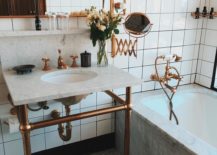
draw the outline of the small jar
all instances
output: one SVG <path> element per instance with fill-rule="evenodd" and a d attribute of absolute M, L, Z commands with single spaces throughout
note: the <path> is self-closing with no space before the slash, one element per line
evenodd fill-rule
<path fill-rule="evenodd" d="M 91 53 L 88 53 L 86 50 L 85 52 L 80 54 L 81 58 L 81 67 L 90 67 L 91 65 Z"/>

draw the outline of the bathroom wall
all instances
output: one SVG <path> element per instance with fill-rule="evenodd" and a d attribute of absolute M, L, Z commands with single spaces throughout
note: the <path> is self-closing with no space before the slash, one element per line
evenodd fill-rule
<path fill-rule="evenodd" d="M 192 0 L 127 0 L 127 9 L 128 13 L 133 12 L 143 12 L 147 14 L 154 25 L 151 32 L 144 38 L 139 38 L 138 47 L 138 57 L 121 56 L 117 56 L 113 59 L 109 58 L 110 63 L 136 76 L 144 81 L 142 85 L 133 87 L 133 92 L 138 92 L 159 89 L 159 84 L 150 80 L 150 74 L 154 73 L 154 60 L 159 55 L 173 53 L 183 56 L 183 61 L 176 63 L 171 63 L 180 71 L 183 78 L 182 84 L 186 84 L 193 83 L 195 79 L 197 64 L 198 53 L 199 55 L 201 33 L 205 31 L 202 26 L 204 22 L 203 19 L 195 20 L 189 14 L 199 6 L 204 6 L 205 1 Z M 70 63 L 69 55 L 74 54 L 78 54 L 86 49 L 93 54 L 94 59 L 98 48 L 93 48 L 87 34 L 73 36 L 71 35 L 57 35 L 38 37 L 9 37 L 11 38 L 0 37 L 0 56 L 9 54 L 13 61 L 8 61 L 7 67 L 23 63 L 32 62 L 36 63 L 37 67 L 41 67 L 41 57 L 48 55 L 51 59 L 51 64 L 55 67 L 57 56 L 57 49 L 60 48 L 64 51 L 64 58 Z M 79 141 L 100 135 L 106 134 L 114 131 L 114 115 L 106 115 L 104 116 L 96 117 L 79 121 L 73 122 L 73 137 L 71 142 Z M 32 133 L 33 152 L 35 152 L 66 144 L 57 137 L 57 126 L 38 130 Z M 8 134 L 5 125 L 1 122 L 0 143 L 0 155 L 22 155 L 22 144 L 19 134 Z M 111 106 L 111 99 L 102 93 L 94 93 L 81 103 L 72 108 L 72 112 L 76 113 L 103 107 Z M 34 30 L 34 19 L 0 19 L 0 31 L 6 31 Z M 56 102 L 51 105 L 48 111 L 41 111 L 37 113 L 30 113 L 31 120 L 35 121 L 48 118 L 49 113 L 54 109 L 62 111 L 63 107 Z M 6 98 L 7 90 L 1 75 L 0 77 L 0 97 L 1 109 L 4 108 L 6 112 L 9 107 L 6 103 Z M 74 18 L 70 20 L 70 28 L 78 29 L 87 28 L 85 18 Z M 123 38 L 129 39 L 122 26 L 120 26 L 121 34 L 116 37 Z M 42 23 L 43 29 L 48 29 L 48 21 L 42 18 Z M 113 91 L 119 94 L 125 94 L 124 89 L 120 88 Z M 158 67 L 163 69 L 163 62 Z"/>
<path fill-rule="evenodd" d="M 209 88 L 211 87 L 212 78 L 213 74 L 213 70 L 216 52 L 217 46 L 217 42 L 216 38 L 217 32 L 217 19 L 215 18 L 213 19 L 204 19 L 203 25 L 202 36 L 201 35 L 200 53 L 198 58 L 197 75 L 196 82 L 200 84 Z M 215 11 L 217 8 L 217 1 L 213 0 L 212 0 L 205 2 L 207 3 L 206 6 L 208 6 L 208 10 L 210 10 L 211 7 L 214 7 Z"/>

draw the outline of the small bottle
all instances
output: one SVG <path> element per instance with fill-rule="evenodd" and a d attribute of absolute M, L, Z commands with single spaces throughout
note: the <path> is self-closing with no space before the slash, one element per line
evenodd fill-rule
<path fill-rule="evenodd" d="M 41 31 L 41 21 L 38 15 L 36 15 L 35 20 L 35 27 L 37 31 Z"/>
<path fill-rule="evenodd" d="M 203 17 L 206 17 L 207 15 L 207 8 L 208 7 L 204 6 L 202 14 Z"/>
<path fill-rule="evenodd" d="M 209 17 L 211 19 L 213 19 L 214 15 L 213 17 L 214 12 L 214 8 L 212 6 Z"/>
<path fill-rule="evenodd" d="M 200 12 L 199 8 L 196 8 L 195 17 L 195 19 L 199 19 L 200 13 Z"/>

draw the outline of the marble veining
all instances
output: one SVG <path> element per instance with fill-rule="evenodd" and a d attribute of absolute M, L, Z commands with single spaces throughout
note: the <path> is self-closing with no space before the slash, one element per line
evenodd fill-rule
<path fill-rule="evenodd" d="M 17 75 L 14 71 L 10 70 L 3 70 L 3 75 L 10 93 L 15 106 L 16 105 L 30 104 L 37 102 L 49 100 L 61 98 L 90 93 L 97 92 L 130 86 L 139 85 L 143 82 L 139 79 L 122 70 L 112 66 L 105 67 L 101 67 L 93 66 L 95 67 L 85 68 L 69 69 L 71 70 L 83 72 L 81 71 L 91 71 L 96 73 L 97 75 L 96 77 L 85 81 L 68 84 L 52 84 L 41 80 L 41 77 L 47 73 L 55 71 L 56 70 L 52 70 L 48 72 L 41 71 L 41 69 L 35 69 L 31 74 L 21 75 Z"/>

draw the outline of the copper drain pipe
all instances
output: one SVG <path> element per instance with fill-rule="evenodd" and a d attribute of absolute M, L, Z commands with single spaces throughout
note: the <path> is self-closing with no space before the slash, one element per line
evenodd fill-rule
<path fill-rule="evenodd" d="M 72 127 L 71 122 L 66 122 L 66 127 L 63 127 L 65 126 L 61 123 L 58 124 L 58 130 L 60 138 L 64 141 L 69 141 L 71 139 Z M 60 118 L 60 112 L 56 111 L 58 110 L 53 110 L 51 113 L 51 117 L 54 119 Z M 71 110 L 69 105 L 65 105 L 66 116 L 69 116 L 70 114 L 70 112 Z M 64 135 L 64 131 L 66 128 L 66 132 L 65 132 L 66 134 Z"/>

